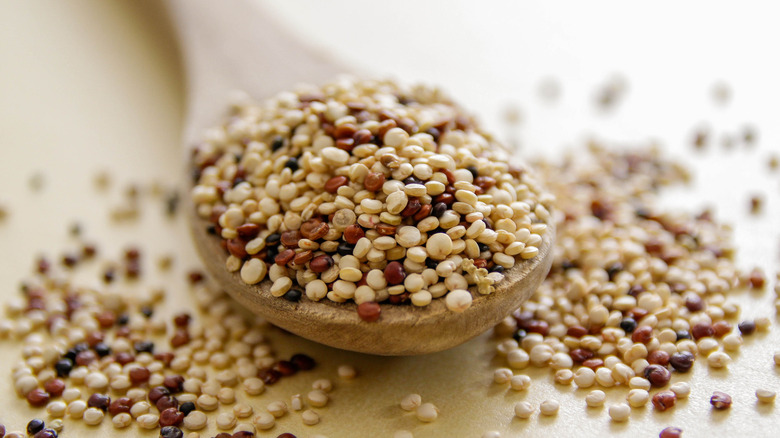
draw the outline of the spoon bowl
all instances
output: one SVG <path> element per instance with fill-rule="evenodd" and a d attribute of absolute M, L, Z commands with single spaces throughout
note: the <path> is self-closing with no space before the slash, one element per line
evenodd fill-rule
<path fill-rule="evenodd" d="M 248 285 L 242 281 L 239 274 L 229 272 L 225 267 L 226 252 L 221 246 L 221 238 L 206 232 L 209 222 L 201 218 L 190 208 L 190 226 L 195 245 L 210 275 L 235 299 L 245 307 L 277 326 L 308 339 L 337 348 L 380 355 L 416 355 L 440 351 L 462 344 L 494 326 L 531 296 L 547 275 L 553 260 L 553 245 L 554 227 L 550 223 L 539 247 L 539 253 L 534 259 L 518 261 L 514 267 L 506 271 L 504 280 L 497 284 L 492 294 L 481 295 L 472 288 L 473 303 L 463 314 L 448 310 L 443 299 L 435 299 L 427 306 L 381 304 L 381 318 L 373 323 L 360 320 L 355 302 L 337 303 L 327 300 L 316 302 L 303 297 L 298 303 L 270 295 L 271 280 L 265 280 L 255 285 Z"/>
<path fill-rule="evenodd" d="M 187 200 L 188 219 L 195 245 L 210 275 L 239 303 L 277 326 L 308 339 L 338 348 L 380 355 L 411 355 L 435 352 L 456 346 L 493 327 L 532 295 L 547 274 L 552 263 L 552 247 L 555 231 L 553 223 L 549 223 L 536 257 L 529 260 L 518 260 L 515 266 L 505 272 L 505 278 L 496 285 L 494 294 L 482 295 L 472 288 L 473 301 L 471 307 L 460 313 L 448 310 L 443 299 L 435 299 L 427 306 L 381 304 L 381 318 L 373 323 L 360 320 L 355 303 L 314 302 L 304 296 L 299 302 L 292 302 L 270 295 L 271 280 L 265 280 L 256 285 L 246 285 L 238 273 L 230 273 L 225 266 L 226 253 L 221 244 L 221 237 L 207 233 L 209 223 L 197 215 L 194 205 Z M 347 70 L 323 54 L 296 40 L 264 12 L 259 2 L 235 0 L 229 9 L 207 0 L 169 0 L 169 8 L 177 28 L 186 66 L 188 91 L 188 119 L 184 137 L 185 145 L 189 147 L 207 128 L 216 125 L 225 106 L 225 97 L 231 89 L 242 89 L 255 98 L 267 97 L 301 82 L 321 82 Z"/>

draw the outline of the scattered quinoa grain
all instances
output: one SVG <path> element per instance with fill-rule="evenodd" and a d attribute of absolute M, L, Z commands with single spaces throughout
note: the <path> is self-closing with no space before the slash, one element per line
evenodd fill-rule
<path fill-rule="evenodd" d="M 512 370 L 508 368 L 499 368 L 494 371 L 493 375 L 493 379 L 494 383 L 500 384 L 504 384 L 509 382 L 513 376 Z"/>
<path fill-rule="evenodd" d="M 271 414 L 267 412 L 262 412 L 253 418 L 253 423 L 258 429 L 263 430 L 268 430 L 274 427 L 275 423 L 275 417 Z"/>
<path fill-rule="evenodd" d="M 599 407 L 603 406 L 606 400 L 606 392 L 599 390 L 593 390 L 587 394 L 585 398 L 586 404 L 590 407 Z"/>
<path fill-rule="evenodd" d="M 731 407 L 732 401 L 731 396 L 723 392 L 719 391 L 714 391 L 710 399 L 710 404 L 716 409 L 727 409 Z"/>
<path fill-rule="evenodd" d="M 409 394 L 403 398 L 400 402 L 400 407 L 404 410 L 409 411 L 413 411 L 417 409 L 421 405 L 422 399 L 419 394 Z"/>
<path fill-rule="evenodd" d="M 288 408 L 286 403 L 282 401 L 275 401 L 268 404 L 266 408 L 275 418 L 279 418 L 283 416 L 288 412 Z"/>
<path fill-rule="evenodd" d="M 415 411 L 417 419 L 423 422 L 431 422 L 435 421 L 438 417 L 439 411 L 437 407 L 431 403 L 424 403 L 419 405 Z"/>
<path fill-rule="evenodd" d="M 531 384 L 531 378 L 527 375 L 522 374 L 518 375 L 512 376 L 509 382 L 512 389 L 516 391 L 520 391 L 525 390 L 529 388 Z"/>
<path fill-rule="evenodd" d="M 84 411 L 83 415 L 83 419 L 86 424 L 91 425 L 96 425 L 101 423 L 104 417 L 104 413 L 101 409 L 90 407 Z"/>
<path fill-rule="evenodd" d="M 208 420 L 207 416 L 204 412 L 195 410 L 186 415 L 183 421 L 183 425 L 186 429 L 191 430 L 200 430 L 206 427 Z"/>
<path fill-rule="evenodd" d="M 320 417 L 318 413 L 314 411 L 309 409 L 302 412 L 301 417 L 303 423 L 310 426 L 318 424 L 320 421 Z"/>
<path fill-rule="evenodd" d="M 113 416 L 112 419 L 113 426 L 118 429 L 122 429 L 127 427 L 131 425 L 133 421 L 132 416 L 128 413 L 123 412 Z"/>
<path fill-rule="evenodd" d="M 345 380 L 349 380 L 354 379 L 357 375 L 357 370 L 353 366 L 349 365 L 340 365 L 337 370 L 337 373 L 339 377 Z"/>
<path fill-rule="evenodd" d="M 141 429 L 156 429 L 159 425 L 159 415 L 148 413 L 150 414 L 143 414 L 136 418 L 136 421 Z"/>
<path fill-rule="evenodd" d="M 659 435 L 659 438 L 681 438 L 682 436 L 682 429 L 675 427 L 670 426 L 662 430 Z"/>
<path fill-rule="evenodd" d="M 524 402 L 519 402 L 515 404 L 514 408 L 515 416 L 521 419 L 527 419 L 534 414 L 535 410 L 532 404 L 528 402 L 522 401 Z"/>
<path fill-rule="evenodd" d="M 691 391 L 690 385 L 686 382 L 676 382 L 670 386 L 670 390 L 675 394 L 678 399 L 682 399 L 686 398 L 690 395 Z"/>
<path fill-rule="evenodd" d="M 557 415 L 559 410 L 560 406 L 559 402 L 555 400 L 546 400 L 541 403 L 539 408 L 542 415 L 549 416 Z"/>
<path fill-rule="evenodd" d="M 631 408 L 628 404 L 624 403 L 619 403 L 610 406 L 608 410 L 609 415 L 613 421 L 618 422 L 624 422 L 628 420 L 631 412 Z"/>
<path fill-rule="evenodd" d="M 237 420 L 235 415 L 231 412 L 222 412 L 216 416 L 216 420 L 215 421 L 218 428 L 224 430 L 232 430 L 236 424 Z"/>
<path fill-rule="evenodd" d="M 757 398 L 760 403 L 765 403 L 767 404 L 774 403 L 776 396 L 776 392 L 771 390 L 765 389 L 757 389 L 755 393 Z"/>
<path fill-rule="evenodd" d="M 712 368 L 723 368 L 727 366 L 731 360 L 730 356 L 723 352 L 717 351 L 708 355 L 707 358 L 708 365 Z"/>
<path fill-rule="evenodd" d="M 655 408 L 660 411 L 664 411 L 674 406 L 676 401 L 676 394 L 669 390 L 665 390 L 657 393 L 652 397 L 652 403 Z"/>
<path fill-rule="evenodd" d="M 627 400 L 630 406 L 636 408 L 645 406 L 650 400 L 650 396 L 647 390 L 641 389 L 631 389 L 627 396 Z"/>

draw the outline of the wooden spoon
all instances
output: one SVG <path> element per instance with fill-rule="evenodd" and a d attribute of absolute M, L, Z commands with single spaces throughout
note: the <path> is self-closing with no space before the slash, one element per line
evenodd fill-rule
<path fill-rule="evenodd" d="M 552 261 L 552 244 L 555 232 L 553 224 L 549 224 L 536 258 L 519 262 L 506 272 L 506 277 L 489 296 L 474 292 L 473 305 L 462 314 L 448 310 L 443 299 L 436 299 L 426 307 L 403 306 L 383 304 L 380 320 L 369 323 L 359 319 L 355 303 L 314 302 L 304 298 L 296 303 L 272 296 L 269 291 L 271 282 L 267 280 L 252 286 L 245 284 L 237 273 L 229 273 L 225 267 L 226 253 L 220 245 L 221 238 L 207 233 L 208 223 L 197 215 L 192 204 L 188 204 L 189 221 L 195 245 L 209 272 L 230 295 L 243 305 L 279 327 L 311 340 L 342 349 L 382 355 L 412 355 L 440 351 L 460 344 L 491 328 L 532 295 L 549 271 Z M 185 130 L 185 144 L 189 147 L 206 128 L 216 125 L 224 110 L 228 91 L 239 88 L 255 98 L 267 97 L 301 82 L 319 83 L 347 70 L 321 53 L 298 41 L 273 19 L 257 1 L 235 0 L 228 5 L 210 0 L 169 0 L 169 7 L 177 28 L 186 66 L 188 93 L 188 121 Z"/>

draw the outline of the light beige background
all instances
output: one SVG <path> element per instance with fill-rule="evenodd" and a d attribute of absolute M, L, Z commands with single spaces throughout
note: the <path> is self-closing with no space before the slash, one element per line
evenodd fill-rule
<path fill-rule="evenodd" d="M 656 138 L 696 167 L 695 190 L 675 191 L 665 200 L 671 207 L 715 206 L 719 215 L 734 223 L 743 266 L 761 265 L 771 274 L 778 268 L 780 177 L 766 172 L 767 153 L 780 151 L 780 133 L 776 124 L 780 72 L 771 52 L 780 35 L 771 11 L 745 6 L 737 12 L 700 2 L 684 6 L 632 9 L 615 2 L 600 12 L 579 1 L 562 7 L 504 2 L 490 10 L 471 2 L 407 2 L 370 8 L 358 2 L 309 3 L 297 0 L 272 4 L 282 20 L 352 62 L 377 73 L 441 83 L 502 135 L 519 137 L 524 154 L 543 149 L 553 152 L 595 133 L 613 138 L 640 141 Z M 178 140 L 183 108 L 182 78 L 172 37 L 157 2 L 60 1 L 0 1 L 0 201 L 11 213 L 0 227 L 0 298 L 13 296 L 37 253 L 55 254 L 75 243 L 67 237 L 68 226 L 78 220 L 106 253 L 115 254 L 128 243 L 141 242 L 153 255 L 175 252 L 178 271 L 197 265 L 183 224 L 162 218 L 159 202 L 148 204 L 139 223 L 114 226 L 108 221 L 108 207 L 121 201 L 120 190 L 126 183 L 153 180 L 174 185 L 181 167 Z M 504 436 L 654 436 L 668 424 L 685 428 L 685 436 L 772 436 L 780 422 L 777 408 L 756 405 L 753 393 L 759 385 L 780 391 L 780 374 L 771 361 L 772 350 L 780 349 L 780 327 L 749 340 L 728 371 L 711 371 L 700 365 L 689 378 L 694 389 L 691 399 L 660 415 L 650 408 L 634 411 L 628 424 L 611 424 L 604 411 L 584 408 L 584 391 L 553 385 L 548 370 L 526 369 L 535 379 L 531 390 L 521 394 L 492 384 L 492 369 L 503 364 L 495 358 L 489 334 L 447 352 L 416 358 L 379 358 L 331 350 L 291 336 L 275 334 L 272 341 L 281 356 L 307 350 L 322 363 L 315 373 L 288 379 L 252 402 L 257 407 L 307 389 L 315 378 L 327 375 L 338 382 L 331 405 L 322 410 L 322 423 L 314 428 L 303 426 L 296 414 L 283 418 L 268 437 L 290 430 L 303 438 L 319 433 L 332 437 L 388 437 L 399 428 L 413 431 L 416 437 L 478 437 L 486 430 L 501 430 Z M 708 121 L 718 134 L 736 135 L 746 122 L 759 126 L 759 145 L 753 150 L 715 148 L 703 156 L 687 154 L 691 127 Z M 630 92 L 614 114 L 598 115 L 592 108 L 593 89 L 615 71 L 626 73 Z M 0 419 L 13 429 L 21 429 L 35 412 L 14 396 L 6 360 L 0 367 Z M 396 406 L 401 397 L 415 391 L 442 409 L 439 421 L 423 425 Z M 522 399 L 537 404 L 548 397 L 560 400 L 562 407 L 557 418 L 512 419 L 512 405 Z M 739 295 L 745 317 L 774 316 L 772 293 Z M 554 104 L 540 101 L 535 89 L 547 74 L 561 79 L 562 97 Z M 734 99 L 726 108 L 714 107 L 709 96 L 710 85 L 723 78 L 733 85 Z M 168 302 L 171 309 L 186 301 L 179 275 L 153 276 L 150 281 L 166 284 L 173 293 Z M 112 430 L 108 420 L 98 430 L 67 420 L 63 436 L 106 436 Z M 515 130 L 500 124 L 501 109 L 517 102 L 523 107 L 524 124 Z M 730 412 L 712 412 L 707 399 L 714 389 L 732 393 L 736 402 Z M 90 183 L 95 172 L 106 168 L 114 174 L 114 189 L 107 195 L 97 194 Z M 767 209 L 759 219 L 745 216 L 749 193 L 766 191 Z M 334 369 L 341 363 L 355 364 L 361 376 L 351 383 L 339 382 Z M 37 172 L 44 176 L 44 190 L 32 193 L 27 180 Z M 19 347 L 2 342 L 3 357 L 14 357 Z M 610 391 L 611 402 L 623 398 L 624 390 Z M 380 14 L 388 21 L 374 25 Z"/>

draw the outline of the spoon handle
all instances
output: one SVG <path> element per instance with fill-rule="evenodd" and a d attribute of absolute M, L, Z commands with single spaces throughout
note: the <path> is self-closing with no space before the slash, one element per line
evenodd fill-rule
<path fill-rule="evenodd" d="M 260 0 L 233 0 L 227 3 L 209 0 L 167 0 L 167 6 L 177 33 L 186 73 L 188 120 L 184 138 L 187 145 L 202 133 L 202 129 L 215 123 L 224 109 L 227 93 L 237 89 L 245 91 L 254 98 L 265 98 L 291 87 L 300 82 L 321 82 L 347 70 L 324 51 L 311 47 L 278 22 Z"/>

